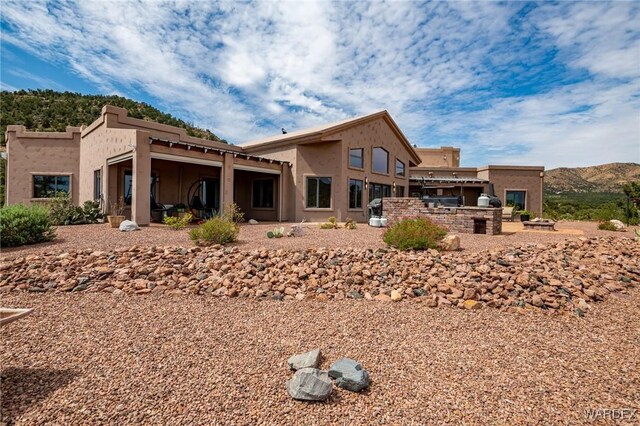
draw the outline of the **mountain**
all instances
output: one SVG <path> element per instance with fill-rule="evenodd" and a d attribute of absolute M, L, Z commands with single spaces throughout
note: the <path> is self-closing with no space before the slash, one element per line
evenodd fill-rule
<path fill-rule="evenodd" d="M 549 170 L 545 172 L 544 184 L 545 193 L 550 194 L 573 193 L 622 193 L 622 185 L 635 181 L 640 181 L 640 164 L 634 163 L 611 163 L 597 166 L 570 168 L 558 168 Z"/>
<path fill-rule="evenodd" d="M 207 129 L 198 128 L 193 125 L 159 110 L 145 103 L 118 96 L 90 95 L 68 92 L 59 92 L 51 90 L 20 90 L 15 92 L 5 91 L 0 92 L 0 145 L 4 146 L 4 135 L 7 125 L 16 124 L 25 125 L 29 130 L 44 131 L 64 131 L 67 126 L 75 126 L 88 125 L 97 119 L 100 115 L 102 107 L 107 104 L 127 109 L 130 117 L 174 126 L 186 129 L 187 133 L 192 136 L 227 143 Z"/>

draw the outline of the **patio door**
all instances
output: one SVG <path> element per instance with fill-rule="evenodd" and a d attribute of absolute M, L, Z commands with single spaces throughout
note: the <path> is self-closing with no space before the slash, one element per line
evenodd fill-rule
<path fill-rule="evenodd" d="M 210 211 L 214 210 L 219 213 L 220 209 L 220 179 L 216 178 L 202 178 L 202 202 L 206 210 Z"/>

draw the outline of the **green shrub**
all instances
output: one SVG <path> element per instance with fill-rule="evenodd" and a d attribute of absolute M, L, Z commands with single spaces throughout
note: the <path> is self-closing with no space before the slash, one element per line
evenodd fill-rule
<path fill-rule="evenodd" d="M 2 207 L 0 210 L 0 246 L 5 247 L 10 247 L 49 241 L 53 240 L 55 236 L 49 214 L 49 210 L 45 207 L 37 205 L 27 206 L 20 204 Z"/>
<path fill-rule="evenodd" d="M 191 223 L 193 216 L 190 212 L 181 217 L 173 216 L 168 216 L 163 218 L 163 223 L 167 225 L 171 228 L 175 230 L 179 230 L 184 229 L 187 225 Z"/>
<path fill-rule="evenodd" d="M 328 218 L 328 222 L 324 223 L 323 222 L 320 226 L 321 229 L 338 229 L 339 227 L 337 220 L 335 217 L 332 216 Z"/>
<path fill-rule="evenodd" d="M 236 241 L 239 233 L 239 228 L 236 223 L 223 217 L 213 217 L 202 224 L 197 228 L 192 229 L 190 232 L 190 237 L 196 244 L 201 245 L 224 244 Z"/>
<path fill-rule="evenodd" d="M 73 205 L 71 198 L 67 193 L 57 193 L 48 204 L 51 219 L 54 225 L 65 225 L 84 224 L 97 223 L 104 218 L 99 202 L 93 201 L 86 201 L 82 207 Z"/>
<path fill-rule="evenodd" d="M 437 248 L 438 244 L 444 237 L 447 233 L 446 229 L 437 225 L 425 218 L 414 218 L 410 219 L 404 219 L 387 229 L 383 236 L 383 239 L 385 243 L 400 250 L 421 250 L 429 248 Z"/>
<path fill-rule="evenodd" d="M 607 222 L 602 222 L 598 225 L 598 229 L 602 230 L 611 231 L 617 231 L 617 229 L 614 224 L 609 221 L 605 221 Z"/>

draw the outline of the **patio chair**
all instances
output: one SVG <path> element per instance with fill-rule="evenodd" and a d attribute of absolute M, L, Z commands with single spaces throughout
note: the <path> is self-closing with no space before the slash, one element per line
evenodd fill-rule
<path fill-rule="evenodd" d="M 509 221 L 513 222 L 515 214 L 513 206 L 509 206 L 507 207 L 503 207 L 502 210 L 502 220 L 505 221 Z"/>

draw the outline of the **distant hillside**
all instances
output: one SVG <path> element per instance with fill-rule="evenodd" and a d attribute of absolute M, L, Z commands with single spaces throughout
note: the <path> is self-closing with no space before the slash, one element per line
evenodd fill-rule
<path fill-rule="evenodd" d="M 161 111 L 147 104 L 118 96 L 88 95 L 69 92 L 58 92 L 51 90 L 21 90 L 13 92 L 5 91 L 0 92 L 0 145 L 4 146 L 4 135 L 7 125 L 16 124 L 25 125 L 29 130 L 44 131 L 64 131 L 67 126 L 75 126 L 88 125 L 97 119 L 100 115 L 102 107 L 107 104 L 127 109 L 130 117 L 166 124 L 186 129 L 189 135 L 215 141 L 226 142 L 207 129 L 201 129 Z"/>
<path fill-rule="evenodd" d="M 622 185 L 635 181 L 640 181 L 640 164 L 634 163 L 612 163 L 597 166 L 574 168 L 559 168 L 546 171 L 544 181 L 545 193 L 550 194 L 573 193 L 622 193 Z"/>

